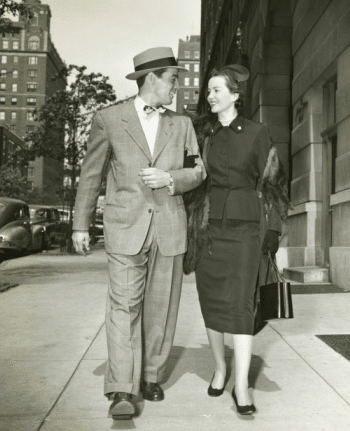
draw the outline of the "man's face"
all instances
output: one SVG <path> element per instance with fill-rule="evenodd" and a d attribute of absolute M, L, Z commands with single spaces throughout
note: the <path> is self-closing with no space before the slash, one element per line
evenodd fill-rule
<path fill-rule="evenodd" d="M 175 95 L 178 88 L 179 88 L 178 81 L 178 70 L 174 68 L 169 68 L 159 77 L 155 76 L 156 79 L 154 83 L 153 92 L 157 100 L 157 104 L 162 105 L 170 105 Z"/>

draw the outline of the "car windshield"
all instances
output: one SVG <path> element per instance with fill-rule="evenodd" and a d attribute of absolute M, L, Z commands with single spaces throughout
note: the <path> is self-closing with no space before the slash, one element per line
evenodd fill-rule
<path fill-rule="evenodd" d="M 45 210 L 41 209 L 30 209 L 30 217 L 33 218 L 45 218 L 46 215 Z"/>

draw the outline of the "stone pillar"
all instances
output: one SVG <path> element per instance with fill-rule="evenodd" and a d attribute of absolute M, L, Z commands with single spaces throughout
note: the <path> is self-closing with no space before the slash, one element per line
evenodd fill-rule
<path fill-rule="evenodd" d="M 350 46 L 338 57 L 337 74 L 336 112 L 337 132 L 337 155 L 335 163 L 335 194 L 331 195 L 332 217 L 332 245 L 330 249 L 330 262 L 332 282 L 340 287 L 350 289 L 350 193 L 350 77 L 349 73 L 350 67 Z"/>
<path fill-rule="evenodd" d="M 322 232 L 322 142 L 321 133 L 323 129 L 323 89 L 319 86 L 314 86 L 301 97 L 294 106 L 293 113 L 292 146 L 291 145 L 292 165 L 291 198 L 295 210 L 290 212 L 288 223 L 289 231 L 288 246 L 288 261 L 285 265 L 290 267 L 301 266 L 316 266 L 322 264 L 321 242 Z"/>

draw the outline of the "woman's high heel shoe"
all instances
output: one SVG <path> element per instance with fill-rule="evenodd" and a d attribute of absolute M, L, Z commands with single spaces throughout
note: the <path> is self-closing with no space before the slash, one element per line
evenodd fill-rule
<path fill-rule="evenodd" d="M 238 405 L 238 401 L 235 393 L 235 389 L 233 386 L 232 395 L 233 399 L 236 405 L 238 413 L 242 415 L 250 415 L 256 412 L 256 408 L 255 408 L 254 404 L 242 406 Z"/>
<path fill-rule="evenodd" d="M 209 387 L 208 386 L 208 391 L 207 391 L 209 396 L 213 397 L 217 397 L 222 395 L 224 391 L 227 381 L 228 373 L 226 373 L 224 385 L 222 389 L 216 389 L 212 387 L 212 383 L 215 376 L 215 371 L 214 374 Z"/>

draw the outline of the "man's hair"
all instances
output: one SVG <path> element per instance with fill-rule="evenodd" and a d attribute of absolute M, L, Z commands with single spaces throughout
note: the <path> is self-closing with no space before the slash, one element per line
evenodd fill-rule
<path fill-rule="evenodd" d="M 144 74 L 146 75 L 143 75 L 136 80 L 137 85 L 139 89 L 141 89 L 145 82 L 146 76 L 149 74 Z M 161 77 L 161 76 L 167 69 L 165 68 L 161 68 L 163 69 L 159 69 L 151 72 L 154 73 L 157 77 Z"/>

